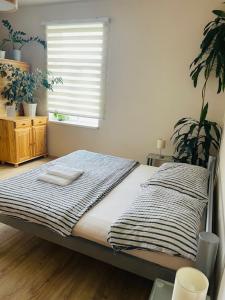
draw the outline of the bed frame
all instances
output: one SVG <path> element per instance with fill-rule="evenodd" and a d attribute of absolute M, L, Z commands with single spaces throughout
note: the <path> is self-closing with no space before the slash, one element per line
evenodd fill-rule
<path fill-rule="evenodd" d="M 125 253 L 116 253 L 110 248 L 79 237 L 63 237 L 56 233 L 41 225 L 37 225 L 26 221 L 4 215 L 0 215 L 0 222 L 25 232 L 30 233 L 41 238 L 86 255 L 114 266 L 146 278 L 152 280 L 159 278 L 170 281 L 174 281 L 176 271 L 163 267 L 159 265 L 136 257 Z M 209 278 L 213 271 L 216 257 L 219 240 L 212 232 L 213 218 L 213 195 L 214 185 L 215 163 L 215 158 L 210 157 L 208 168 L 210 173 L 208 194 L 209 192 L 209 203 L 205 215 L 206 230 L 204 233 L 200 233 L 199 240 L 199 246 L 197 258 L 196 267 L 204 272 L 207 276 Z"/>

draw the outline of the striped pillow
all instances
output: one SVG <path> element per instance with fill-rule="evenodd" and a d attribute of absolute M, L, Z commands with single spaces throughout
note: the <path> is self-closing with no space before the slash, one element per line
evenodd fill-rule
<path fill-rule="evenodd" d="M 195 261 L 197 252 L 197 239 L 199 232 L 202 214 L 206 204 L 205 200 L 199 200 L 171 189 L 164 188 L 157 186 L 142 186 L 140 194 L 127 211 L 122 214 L 111 226 L 108 238 L 108 241 L 115 250 L 124 250 L 139 249 L 163 252 L 170 255 L 179 256 Z"/>
<path fill-rule="evenodd" d="M 171 189 L 201 200 L 203 199 L 208 200 L 208 184 L 209 174 L 208 170 L 202 167 L 181 163 L 164 163 L 158 170 L 147 182 L 142 185 L 146 185 L 159 186 Z"/>

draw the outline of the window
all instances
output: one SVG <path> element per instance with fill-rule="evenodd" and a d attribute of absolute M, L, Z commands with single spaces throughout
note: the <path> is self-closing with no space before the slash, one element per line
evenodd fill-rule
<path fill-rule="evenodd" d="M 54 87 L 54 92 L 48 92 L 48 108 L 50 120 L 93 127 L 98 127 L 99 120 L 103 118 L 105 97 L 104 92 L 105 83 L 106 43 L 106 37 L 107 21 L 98 21 L 60 24 L 56 25 L 47 25 L 47 34 L 48 50 L 47 57 L 48 69 L 53 75 L 62 77 L 64 83 Z"/>

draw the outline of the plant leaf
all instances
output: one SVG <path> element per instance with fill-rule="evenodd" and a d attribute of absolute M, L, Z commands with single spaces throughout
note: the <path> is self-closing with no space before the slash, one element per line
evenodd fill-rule
<path fill-rule="evenodd" d="M 201 112 L 200 119 L 200 123 L 203 123 L 205 121 L 208 111 L 208 103 L 206 103 L 206 104 Z"/>
<path fill-rule="evenodd" d="M 224 18 L 225 18 L 225 12 L 221 10 L 213 10 L 213 13 L 219 17 Z"/>

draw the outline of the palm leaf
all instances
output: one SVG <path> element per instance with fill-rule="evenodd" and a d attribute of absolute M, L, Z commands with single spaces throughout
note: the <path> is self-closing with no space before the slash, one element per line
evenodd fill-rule
<path fill-rule="evenodd" d="M 219 17 L 224 18 L 225 18 L 225 12 L 221 10 L 213 10 L 213 13 Z"/>

